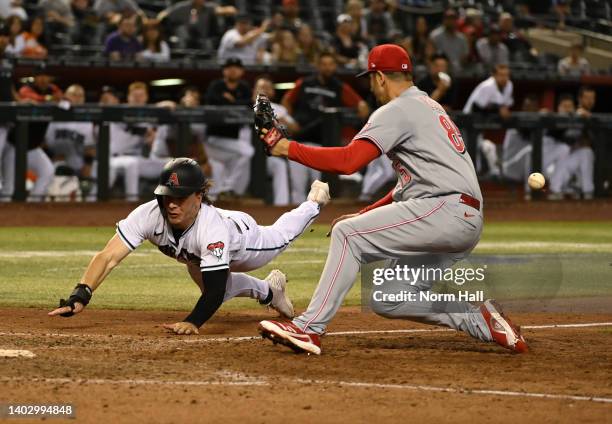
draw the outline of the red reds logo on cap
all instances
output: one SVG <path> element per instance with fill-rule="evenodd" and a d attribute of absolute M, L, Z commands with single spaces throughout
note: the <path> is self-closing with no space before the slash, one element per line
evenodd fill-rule
<path fill-rule="evenodd" d="M 368 69 L 356 76 L 359 77 L 375 71 L 388 72 L 412 72 L 412 64 L 409 56 L 405 49 L 397 45 L 391 44 L 385 44 L 374 47 L 370 52 L 368 58 Z"/>
<path fill-rule="evenodd" d="M 176 173 L 172 173 L 169 177 L 167 183 L 168 186 L 177 186 L 181 185 L 179 183 L 178 177 Z"/>

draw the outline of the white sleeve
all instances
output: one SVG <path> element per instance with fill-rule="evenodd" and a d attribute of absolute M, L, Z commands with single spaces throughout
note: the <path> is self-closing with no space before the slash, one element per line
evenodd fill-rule
<path fill-rule="evenodd" d="M 150 237 L 152 230 L 155 226 L 155 220 L 152 219 L 152 208 L 157 207 L 154 203 L 156 200 L 152 201 L 139 206 L 134 210 L 124 219 L 118 222 L 116 226 L 116 232 L 120 238 L 129 249 L 130 251 L 134 250 Z"/>
<path fill-rule="evenodd" d="M 221 270 L 229 268 L 229 254 L 230 240 L 229 233 L 222 219 L 216 211 L 209 214 L 212 218 L 206 227 L 203 227 L 199 235 L 201 249 L 200 256 L 201 260 L 200 264 L 200 268 L 202 272 Z"/>
<path fill-rule="evenodd" d="M 475 100 L 480 94 L 480 87 L 482 86 L 478 85 L 473 91 L 469 97 L 463 109 L 463 113 L 471 113 Z"/>

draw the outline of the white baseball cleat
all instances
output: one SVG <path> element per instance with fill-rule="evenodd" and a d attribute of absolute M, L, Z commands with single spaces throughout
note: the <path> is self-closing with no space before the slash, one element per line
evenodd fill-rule
<path fill-rule="evenodd" d="M 307 200 L 316 202 L 321 206 L 325 206 L 330 200 L 329 187 L 327 183 L 322 182 L 318 180 L 316 180 L 312 183 L 310 191 L 308 195 Z"/>
<path fill-rule="evenodd" d="M 285 274 L 276 269 L 271 271 L 269 275 L 264 279 L 268 283 L 273 295 L 273 299 L 268 306 L 279 312 L 281 316 L 290 319 L 294 318 L 294 308 L 291 301 L 286 293 L 286 288 L 287 280 Z"/>

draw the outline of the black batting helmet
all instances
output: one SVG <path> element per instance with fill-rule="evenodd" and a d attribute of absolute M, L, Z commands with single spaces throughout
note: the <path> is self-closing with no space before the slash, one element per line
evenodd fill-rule
<path fill-rule="evenodd" d="M 164 167 L 160 175 L 158 185 L 153 193 L 157 196 L 162 196 L 185 197 L 197 192 L 205 192 L 207 185 L 207 179 L 200 166 L 195 160 L 188 158 L 175 158 L 168 162 Z"/>

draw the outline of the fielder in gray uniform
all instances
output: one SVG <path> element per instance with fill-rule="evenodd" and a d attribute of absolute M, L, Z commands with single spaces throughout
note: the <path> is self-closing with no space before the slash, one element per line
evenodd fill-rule
<path fill-rule="evenodd" d="M 258 329 L 264 337 L 300 352 L 321 354 L 320 339 L 354 282 L 362 264 L 381 259 L 433 255 L 437 258 L 436 267 L 447 268 L 468 255 L 479 241 L 483 225 L 482 197 L 473 164 L 460 133 L 442 106 L 412 84 L 412 63 L 403 48 L 393 45 L 379 45 L 370 52 L 367 71 L 361 74 L 369 74 L 371 89 L 382 106 L 372 114 L 366 125 L 349 145 L 341 148 L 326 148 L 306 146 L 284 139 L 275 126 L 260 130 L 262 140 L 271 155 L 284 156 L 322 171 L 349 174 L 384 153 L 391 159 L 398 178 L 396 186 L 387 196 L 356 214 L 339 217 L 333 226 L 328 257 L 316 291 L 306 311 L 291 322 L 262 321 Z M 416 301 L 374 301 L 371 306 L 374 312 L 384 317 L 407 319 L 461 330 L 482 341 L 495 342 L 516 352 L 525 352 L 528 346 L 519 331 L 503 313 L 495 301 L 487 300 L 480 307 L 464 301 L 449 302 L 445 308 L 433 302 L 422 300 L 422 296 L 416 296 Z M 387 293 L 411 292 L 417 294 L 429 292 L 434 282 L 423 280 L 410 283 L 397 280 L 386 284 Z"/>

